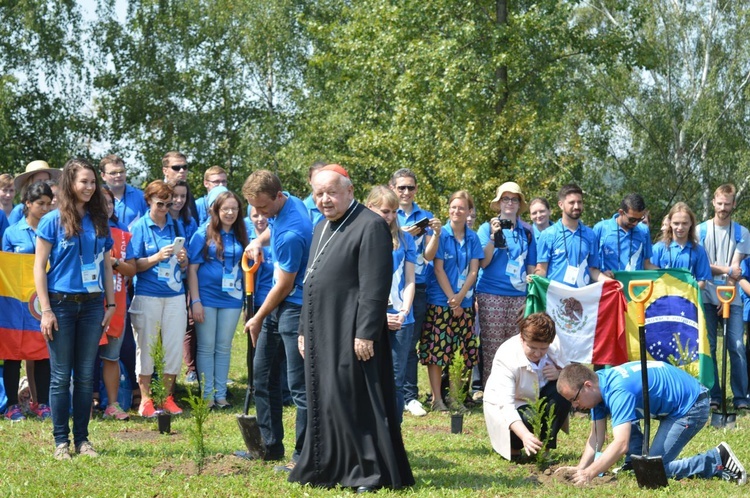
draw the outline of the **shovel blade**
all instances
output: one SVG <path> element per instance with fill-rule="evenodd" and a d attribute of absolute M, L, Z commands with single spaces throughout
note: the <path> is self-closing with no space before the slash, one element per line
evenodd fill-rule
<path fill-rule="evenodd" d="M 719 412 L 712 412 L 711 417 L 710 426 L 717 428 L 736 429 L 736 413 L 731 413 L 723 414 Z"/>
<path fill-rule="evenodd" d="M 668 482 L 662 456 L 638 456 L 634 455 L 631 459 L 639 488 L 655 489 L 668 486 Z"/>
<path fill-rule="evenodd" d="M 237 415 L 237 422 L 249 455 L 252 459 L 263 460 L 267 451 L 261 435 L 257 420 L 255 416 L 241 415 Z"/>

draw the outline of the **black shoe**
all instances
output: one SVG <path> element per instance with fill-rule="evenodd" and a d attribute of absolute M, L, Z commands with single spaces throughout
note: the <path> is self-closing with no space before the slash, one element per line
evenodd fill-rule
<path fill-rule="evenodd" d="M 622 466 L 613 470 L 613 475 L 617 475 L 622 472 L 623 474 L 626 473 L 631 473 L 631 475 L 634 471 L 633 466 L 631 461 L 626 461 Z"/>
<path fill-rule="evenodd" d="M 744 467 L 726 442 L 722 442 L 717 448 L 721 458 L 722 469 L 721 470 L 721 475 L 722 479 L 742 485 L 746 483 L 747 479 L 747 474 Z"/>

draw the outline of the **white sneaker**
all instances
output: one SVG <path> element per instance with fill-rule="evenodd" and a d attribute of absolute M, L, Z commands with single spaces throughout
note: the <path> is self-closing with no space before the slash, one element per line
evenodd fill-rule
<path fill-rule="evenodd" d="M 427 413 L 423 406 L 417 399 L 410 400 L 405 406 L 405 410 L 412 414 L 413 416 L 420 417 L 425 416 Z"/>

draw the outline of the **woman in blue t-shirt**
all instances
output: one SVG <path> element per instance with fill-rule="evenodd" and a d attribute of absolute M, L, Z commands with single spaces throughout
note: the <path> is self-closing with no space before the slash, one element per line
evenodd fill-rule
<path fill-rule="evenodd" d="M 519 313 L 525 302 L 527 285 L 526 276 L 532 273 L 536 264 L 536 242 L 530 231 L 521 225 L 519 215 L 527 209 L 525 198 L 518 184 L 514 182 L 507 182 L 498 187 L 496 196 L 489 205 L 498 215 L 480 226 L 477 233 L 484 252 L 476 288 L 478 315 L 481 330 L 482 384 L 486 384 L 489 377 L 497 349 L 508 339 L 518 333 L 517 321 Z"/>
<path fill-rule="evenodd" d="M 244 299 L 243 276 L 240 266 L 244 249 L 249 244 L 244 222 L 240 214 L 241 201 L 236 194 L 227 191 L 220 193 L 209 209 L 210 213 L 208 221 L 200 227 L 191 240 L 189 248 L 190 265 L 188 273 L 193 317 L 196 323 L 197 349 L 196 359 L 198 375 L 202 382 L 204 398 L 208 399 L 211 407 L 225 408 L 231 406 L 226 400 L 232 341 L 240 315 Z"/>
<path fill-rule="evenodd" d="M 478 237 L 466 224 L 467 216 L 474 205 L 472 197 L 465 191 L 457 191 L 449 199 L 449 223 L 436 231 L 425 250 L 425 260 L 434 260 L 434 273 L 427 286 L 427 312 L 419 345 L 419 358 L 421 363 L 427 366 L 433 399 L 431 408 L 436 411 L 448 411 L 441 394 L 441 373 L 443 367 L 452 363 L 455 354 L 460 354 L 466 368 L 471 368 L 478 362 L 478 339 L 474 331 L 474 287 L 477 277 L 479 262 L 484 256 Z M 460 406 L 464 400 L 452 400 Z M 438 241 L 438 247 L 434 247 L 433 241 Z"/>
<path fill-rule="evenodd" d="M 55 459 L 69 460 L 70 375 L 73 371 L 73 436 L 76 453 L 92 457 L 98 456 L 88 439 L 88 427 L 93 397 L 93 372 L 100 338 L 115 312 L 112 268 L 109 252 L 113 244 L 108 224 L 106 206 L 95 168 L 83 159 L 71 159 L 64 166 L 59 185 L 57 209 L 44 216 L 38 224 L 34 268 L 35 286 L 42 314 L 40 328 L 48 344 L 51 372 L 50 397 L 55 445 Z"/>
<path fill-rule="evenodd" d="M 141 393 L 140 415 L 148 418 L 157 416 L 157 408 L 172 414 L 181 414 L 182 410 L 175 402 L 173 395 L 175 378 L 180 371 L 182 360 L 182 346 L 187 323 L 183 277 L 188 261 L 185 247 L 175 250 L 176 237 L 185 237 L 181 227 L 169 214 L 172 203 L 173 188 L 159 179 L 148 185 L 144 192 L 144 197 L 150 209 L 131 228 L 131 242 L 137 270 L 134 296 L 129 309 L 131 322 L 137 345 L 136 362 L 136 372 Z M 150 386 L 154 368 L 151 348 L 159 332 L 165 356 L 164 371 L 164 382 L 168 395 L 162 407 L 155 406 L 152 399 Z"/>
<path fill-rule="evenodd" d="M 396 414 L 401 424 L 404 408 L 404 385 L 408 353 L 414 346 L 412 340 L 414 324 L 412 306 L 415 290 L 416 245 L 412 236 L 401 231 L 399 227 L 397 212 L 399 204 L 396 194 L 386 186 L 375 186 L 365 201 L 366 206 L 381 217 L 388 223 L 393 241 L 393 274 L 387 314 L 388 326 L 392 333 L 390 338 L 396 395 Z"/>
<path fill-rule="evenodd" d="M 678 202 L 671 209 L 668 215 L 668 224 L 663 232 L 663 239 L 653 246 L 651 262 L 661 268 L 688 268 L 698 282 L 699 288 L 704 288 L 706 281 L 712 278 L 708 258 L 704 248 L 698 242 L 696 223 L 696 217 L 688 205 L 683 202 Z"/>
<path fill-rule="evenodd" d="M 26 254 L 34 254 L 36 243 L 36 229 L 41 218 L 50 211 L 53 194 L 49 186 L 40 180 L 27 188 L 22 200 L 24 217 L 5 231 L 2 237 L 2 251 Z M 27 371 L 31 369 L 29 364 L 33 364 L 33 375 L 29 375 L 29 383 L 34 382 L 36 389 L 31 391 L 36 393 L 36 397 L 29 406 L 29 411 L 40 418 L 45 419 L 51 416 L 49 404 L 50 362 L 46 347 L 38 351 L 45 356 L 39 356 L 33 361 L 27 362 Z M 5 414 L 6 418 L 16 421 L 25 419 L 22 407 L 18 402 L 18 388 L 20 380 L 20 369 L 22 360 L 30 360 L 19 351 L 19 357 L 6 357 L 3 372 L 3 380 L 8 399 L 8 407 Z M 25 341 L 29 334 L 24 334 Z"/>

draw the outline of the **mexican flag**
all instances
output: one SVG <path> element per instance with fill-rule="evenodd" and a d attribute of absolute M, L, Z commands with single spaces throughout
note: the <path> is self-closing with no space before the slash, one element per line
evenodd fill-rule
<path fill-rule="evenodd" d="M 713 370 L 713 362 L 711 358 L 700 289 L 693 275 L 686 269 L 668 269 L 625 272 L 614 272 L 616 279 L 622 283 L 627 298 L 626 333 L 627 348 L 629 361 L 640 360 L 638 328 L 635 319 L 635 303 L 630 302 L 630 296 L 626 294 L 630 280 L 651 280 L 654 284 L 652 295 L 645 304 L 645 321 L 646 349 L 649 359 L 659 360 L 679 366 L 693 375 L 705 386 L 709 388 L 714 385 Z"/>
<path fill-rule="evenodd" d="M 528 286 L 525 314 L 546 311 L 555 321 L 557 334 L 555 340 L 560 349 L 560 356 L 564 366 L 572 362 L 591 364 L 619 365 L 628 361 L 625 337 L 625 310 L 626 304 L 619 282 L 613 280 L 594 283 L 581 288 L 575 288 L 534 275 Z"/>

